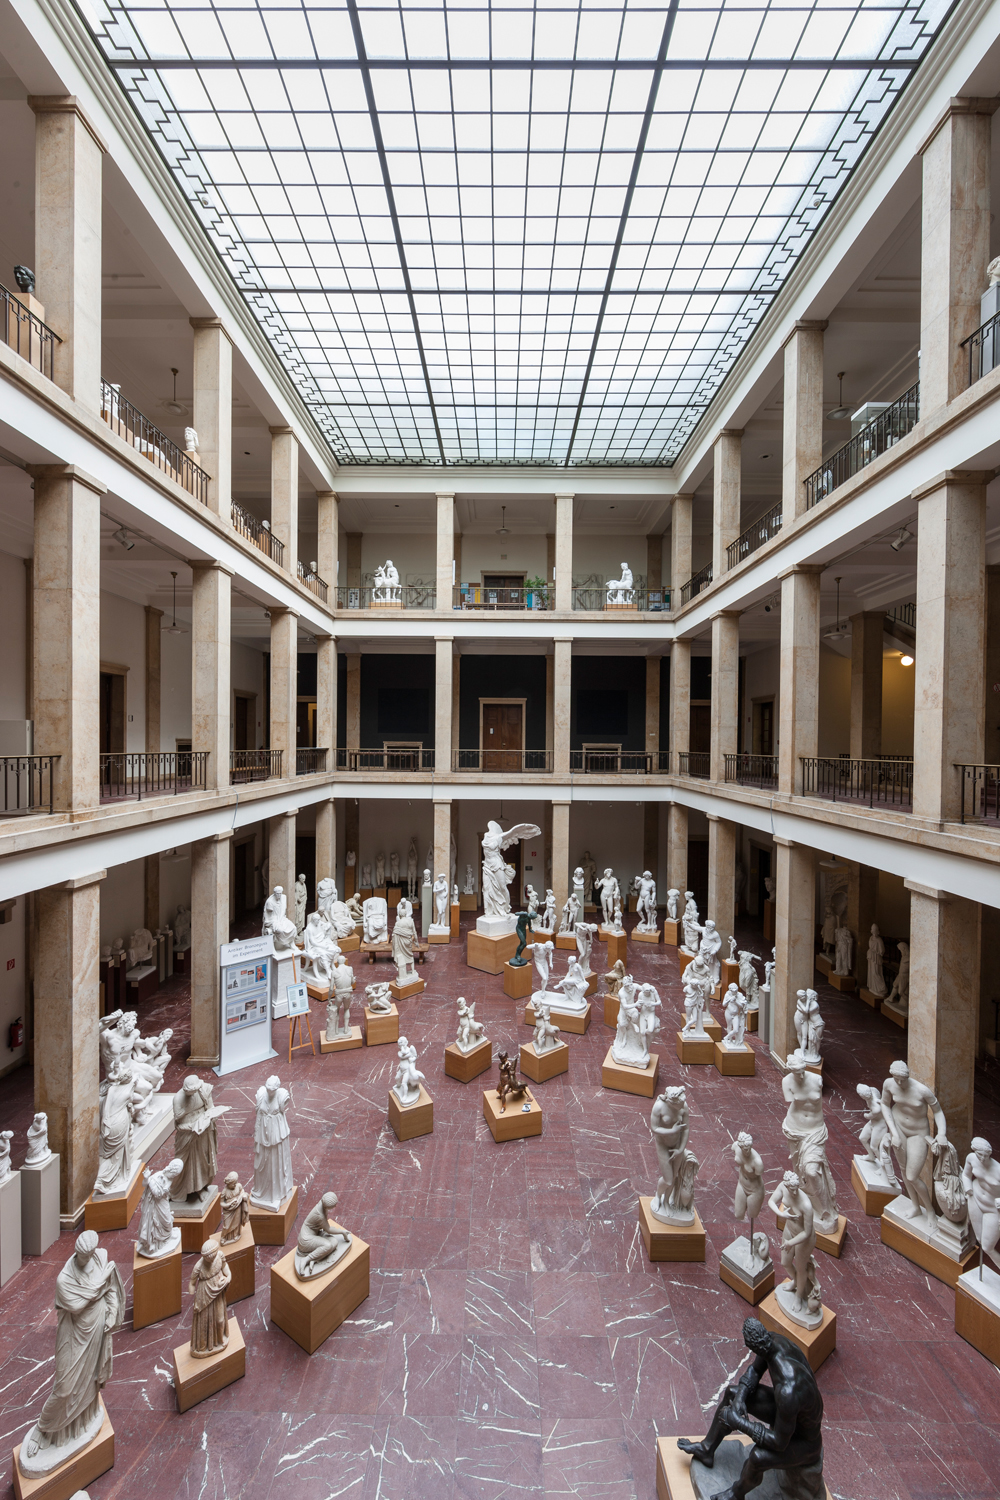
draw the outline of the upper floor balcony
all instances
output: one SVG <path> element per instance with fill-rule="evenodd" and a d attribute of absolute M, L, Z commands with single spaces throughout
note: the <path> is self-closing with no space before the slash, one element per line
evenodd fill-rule
<path fill-rule="evenodd" d="M 0 285 L 0 334 L 7 345 L 49 380 L 53 379 L 54 347 L 62 341 L 59 337 L 28 304 L 36 301 L 29 294 L 25 302 Z"/>
<path fill-rule="evenodd" d="M 121 394 L 120 385 L 101 381 L 101 416 L 111 429 L 158 469 L 176 482 L 202 504 L 208 506 L 209 475 L 195 462 L 190 453 L 181 449 L 125 398 Z"/>
<path fill-rule="evenodd" d="M 810 509 L 826 498 L 838 487 L 900 441 L 915 427 L 919 418 L 919 381 L 893 402 L 857 428 L 849 441 L 840 448 L 804 481 L 806 492 L 806 508 Z M 866 410 L 871 411 L 871 402 Z"/>

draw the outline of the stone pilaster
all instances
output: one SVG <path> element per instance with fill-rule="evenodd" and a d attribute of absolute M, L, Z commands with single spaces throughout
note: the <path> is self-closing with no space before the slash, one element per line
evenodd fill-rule
<path fill-rule="evenodd" d="M 191 843 L 191 1035 L 189 1065 L 202 1068 L 214 1067 L 220 1060 L 220 947 L 230 939 L 230 853 L 233 830 L 229 830 Z M 273 861 L 270 882 L 275 883 Z"/>
<path fill-rule="evenodd" d="M 867 949 L 871 934 L 871 927 L 877 920 L 878 879 L 879 875 L 876 869 L 849 860 L 848 865 L 848 898 L 844 921 L 855 937 L 855 959 L 854 970 L 859 986 L 867 988 Z"/>
<path fill-rule="evenodd" d="M 673 802 L 668 806 L 667 849 L 667 877 L 668 887 L 676 888 L 683 894 L 687 886 L 688 872 L 688 808 L 681 804 Z"/>
<path fill-rule="evenodd" d="M 282 752 L 281 775 L 287 778 L 294 778 L 296 774 L 297 722 L 297 672 L 298 616 L 296 612 L 271 606 L 270 699 L 270 749 Z"/>
<path fill-rule="evenodd" d="M 432 872 L 432 879 L 443 873 L 450 880 L 451 800 L 435 800 L 433 804 L 433 814 L 434 818 L 433 829 L 434 866 Z"/>
<path fill-rule="evenodd" d="M 651 758 L 650 766 L 654 773 L 658 771 L 659 764 L 660 704 L 661 657 L 657 656 L 647 656 L 646 662 L 645 705 L 645 751 Z"/>
<path fill-rule="evenodd" d="M 671 646 L 669 695 L 670 773 L 680 774 L 680 755 L 689 749 L 690 737 L 691 642 L 675 639 Z"/>
<path fill-rule="evenodd" d="M 741 533 L 741 463 L 742 429 L 725 429 L 718 436 L 714 445 L 713 500 L 713 579 L 719 579 L 728 567 L 727 548 Z"/>
<path fill-rule="evenodd" d="M 791 796 L 801 791 L 801 757 L 816 757 L 818 750 L 819 660 L 821 567 L 801 566 L 784 575 L 781 581 L 778 778 L 780 793 Z"/>
<path fill-rule="evenodd" d="M 360 749 L 361 717 L 361 654 L 347 654 L 346 659 L 346 744 L 348 751 Z"/>
<path fill-rule="evenodd" d="M 785 526 L 805 512 L 806 502 L 804 480 L 819 468 L 822 461 L 823 424 L 823 333 L 827 325 L 818 321 L 801 321 L 796 323 L 784 349 L 784 386 L 782 468 L 782 501 Z"/>
<path fill-rule="evenodd" d="M 271 439 L 271 525 L 273 533 L 284 546 L 282 565 L 294 579 L 297 575 L 299 494 L 298 496 L 299 446 L 292 429 L 286 426 L 270 426 Z"/>
<path fill-rule="evenodd" d="M 338 600 L 339 572 L 339 495 L 332 491 L 317 491 L 317 567 L 320 578 L 328 584 L 328 606 L 335 610 Z"/>
<path fill-rule="evenodd" d="M 154 936 L 160 926 L 160 858 L 159 853 L 145 856 L 144 861 L 144 925 Z"/>
<path fill-rule="evenodd" d="M 709 813 L 709 855 L 707 916 L 713 919 L 723 939 L 723 956 L 728 956 L 728 937 L 734 933 L 735 913 L 735 876 L 737 824 Z"/>
<path fill-rule="evenodd" d="M 775 835 L 776 857 L 775 890 L 775 968 L 772 979 L 772 1053 L 781 1063 L 797 1045 L 794 1021 L 797 990 L 813 987 L 815 960 L 815 851 Z"/>
<path fill-rule="evenodd" d="M 208 787 L 216 790 L 230 786 L 231 660 L 231 573 L 220 564 L 195 560 L 191 564 L 193 575 L 192 608 L 192 750 L 208 752 L 206 774 Z"/>
<path fill-rule="evenodd" d="M 160 738 L 161 726 L 161 625 L 163 611 L 150 606 L 145 606 L 145 748 L 147 752 L 159 752 L 161 748 Z"/>
<path fill-rule="evenodd" d="M 317 639 L 317 693 L 316 734 L 317 746 L 327 748 L 326 768 L 328 772 L 336 771 L 337 719 L 337 686 L 338 662 L 337 641 L 335 637 L 319 635 Z"/>
<path fill-rule="evenodd" d="M 454 494 L 438 492 L 436 498 L 436 606 L 438 610 L 450 610 L 452 605 L 454 548 L 455 510 Z"/>
<path fill-rule="evenodd" d="M 681 588 L 692 577 L 693 494 L 677 494 L 673 500 L 671 519 L 671 609 L 676 611 L 681 605 Z"/>
<path fill-rule="evenodd" d="M 710 778 L 722 783 L 725 779 L 725 755 L 736 753 L 738 741 L 739 687 L 739 612 L 719 612 L 712 617 L 712 657 L 710 727 Z"/>
<path fill-rule="evenodd" d="M 232 490 L 232 346 L 219 318 L 191 318 L 190 322 L 194 332 L 193 385 L 193 425 L 198 434 L 200 466 L 209 473 L 208 508 L 228 520 L 231 516 Z"/>
<path fill-rule="evenodd" d="M 551 805 L 551 852 L 552 864 L 551 885 L 558 915 L 569 896 L 571 879 L 569 841 L 570 802 L 566 801 L 553 801 Z"/>
<path fill-rule="evenodd" d="M 555 609 L 569 612 L 573 607 L 572 585 L 573 563 L 574 495 L 570 493 L 555 493 L 556 515 L 555 550 Z"/>
<path fill-rule="evenodd" d="M 279 884 L 286 895 L 289 914 L 293 913 L 294 906 L 293 891 L 297 873 L 295 852 L 296 844 L 297 810 L 276 815 L 268 820 L 269 832 L 268 854 L 269 862 L 269 884 L 272 891 Z"/>
<path fill-rule="evenodd" d="M 565 776 L 569 774 L 570 760 L 572 662 L 572 640 L 568 638 L 555 638 L 553 645 L 554 652 L 553 671 L 553 728 L 554 772 Z M 568 899 L 568 891 L 563 900 Z"/>
<path fill-rule="evenodd" d="M 875 758 L 881 751 L 884 611 L 870 611 L 851 616 L 850 754 L 852 759 Z"/>
<path fill-rule="evenodd" d="M 336 859 L 337 841 L 336 800 L 332 797 L 316 805 L 315 812 L 316 865 L 315 876 L 317 886 L 321 879 L 329 877 L 337 880 L 337 863 Z"/>
<path fill-rule="evenodd" d="M 453 702 L 453 665 L 454 639 L 450 636 L 435 636 L 435 767 L 439 774 L 451 771 L 451 761 Z"/>

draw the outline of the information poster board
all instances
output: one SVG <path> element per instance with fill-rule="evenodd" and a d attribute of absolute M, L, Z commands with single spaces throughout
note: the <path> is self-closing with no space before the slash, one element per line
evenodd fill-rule
<path fill-rule="evenodd" d="M 275 1056 L 271 1043 L 271 966 L 274 962 L 273 939 L 268 935 L 222 945 L 220 952 L 220 1062 L 214 1071 L 221 1076 Z"/>

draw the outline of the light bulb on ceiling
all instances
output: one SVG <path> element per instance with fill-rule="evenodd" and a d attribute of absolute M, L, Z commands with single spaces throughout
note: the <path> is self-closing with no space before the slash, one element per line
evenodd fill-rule
<path fill-rule="evenodd" d="M 914 663 L 914 656 L 907 654 L 901 655 L 901 665 L 904 667 L 911 667 Z"/>
<path fill-rule="evenodd" d="M 496 530 L 495 534 L 502 537 L 507 537 L 510 533 L 505 524 L 505 505 L 502 505 L 502 519 L 501 528 Z"/>

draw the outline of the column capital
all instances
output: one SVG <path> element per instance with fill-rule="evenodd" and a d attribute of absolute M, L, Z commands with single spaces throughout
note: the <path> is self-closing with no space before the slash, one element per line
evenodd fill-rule
<path fill-rule="evenodd" d="M 77 97 L 72 95 L 60 96 L 39 96 L 29 95 L 26 102 L 36 116 L 51 114 L 72 114 L 77 116 L 103 154 L 108 154 L 108 147 L 82 107 Z"/>
<path fill-rule="evenodd" d="M 720 610 L 714 613 L 710 617 L 710 621 L 721 620 L 731 620 L 738 621 L 741 617 L 742 611 L 738 609 L 732 609 L 730 610 Z"/>
<path fill-rule="evenodd" d="M 235 575 L 235 570 L 227 566 L 218 559 L 188 559 L 188 564 L 193 572 L 202 572 L 217 571 L 225 574 L 231 578 Z"/>
<path fill-rule="evenodd" d="M 554 492 L 554 499 L 558 500 L 563 499 L 575 499 L 575 492 Z"/>
<path fill-rule="evenodd" d="M 455 637 L 452 635 L 435 635 L 434 638 L 435 642 L 448 643 L 454 643 Z"/>
<path fill-rule="evenodd" d="M 53 481 L 63 478 L 73 480 L 83 485 L 99 495 L 107 494 L 107 488 L 101 482 L 76 465 L 32 465 L 28 464 L 25 471 L 34 479 Z"/>
<path fill-rule="evenodd" d="M 298 815 L 300 809 L 296 808 L 295 809 L 287 810 L 274 816 L 286 818 L 287 819 L 295 819 Z"/>
<path fill-rule="evenodd" d="M 952 898 L 950 893 L 936 888 L 930 887 L 918 882 L 904 877 L 903 884 L 906 889 L 941 903 L 948 903 Z"/>
<path fill-rule="evenodd" d="M 947 103 L 922 142 L 917 148 L 917 154 L 921 155 L 926 151 L 942 128 L 954 116 L 991 115 L 1000 107 L 1000 98 L 978 97 L 969 97 L 952 97 Z"/>
<path fill-rule="evenodd" d="M 435 497 L 438 499 L 455 499 L 455 491 L 435 491 Z"/>
<path fill-rule="evenodd" d="M 231 345 L 232 341 L 221 318 L 214 316 L 208 317 L 189 317 L 189 324 L 195 332 L 219 330 Z"/>
<path fill-rule="evenodd" d="M 340 499 L 339 492 L 332 490 L 317 490 L 316 495 L 317 501 L 324 500 L 329 500 L 339 503 Z"/>
<path fill-rule="evenodd" d="M 798 332 L 824 332 L 828 326 L 828 320 L 796 320 L 784 342 L 783 347 L 787 347 Z"/>
<path fill-rule="evenodd" d="M 713 441 L 713 445 L 717 443 L 724 437 L 742 438 L 744 434 L 744 429 L 732 427 L 720 429 Z"/>
<path fill-rule="evenodd" d="M 272 620 L 276 617 L 288 616 L 295 619 L 300 618 L 300 612 L 296 610 L 280 605 L 268 605 L 266 607 Z"/>
<path fill-rule="evenodd" d="M 76 877 L 58 883 L 50 888 L 69 891 L 77 890 L 102 881 L 107 877 L 107 869 L 101 869 L 88 874 Z"/>
<path fill-rule="evenodd" d="M 193 841 L 195 843 L 201 845 L 216 844 L 225 843 L 232 839 L 236 830 L 230 828 L 219 832 L 207 835 Z"/>
<path fill-rule="evenodd" d="M 802 847 L 801 843 L 776 834 L 772 835 L 774 844 L 784 848 L 793 849 Z"/>
<path fill-rule="evenodd" d="M 910 495 L 911 499 L 918 501 L 949 484 L 965 486 L 986 486 L 994 476 L 994 471 L 970 470 L 946 470 L 931 479 L 912 491 Z"/>
<path fill-rule="evenodd" d="M 820 575 L 826 570 L 827 564 L 797 563 L 779 573 L 779 581 L 798 575 Z"/>
<path fill-rule="evenodd" d="M 294 436 L 294 431 L 290 426 L 284 425 L 269 425 L 269 433 L 273 436 Z"/>

